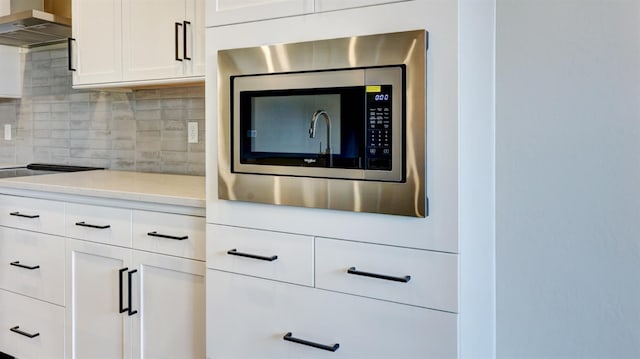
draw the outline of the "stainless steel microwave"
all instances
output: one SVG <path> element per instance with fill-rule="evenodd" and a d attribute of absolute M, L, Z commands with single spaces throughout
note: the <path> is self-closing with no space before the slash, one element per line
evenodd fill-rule
<path fill-rule="evenodd" d="M 422 217 L 427 215 L 425 146 L 426 138 L 426 66 L 427 32 L 423 30 L 401 32 L 226 50 L 218 51 L 218 155 L 218 199 Z"/>
<path fill-rule="evenodd" d="M 233 111 L 232 116 L 233 125 L 232 172 L 237 173 L 402 182 L 404 178 L 404 125 L 404 65 L 289 73 L 235 76 L 231 78 Z"/>

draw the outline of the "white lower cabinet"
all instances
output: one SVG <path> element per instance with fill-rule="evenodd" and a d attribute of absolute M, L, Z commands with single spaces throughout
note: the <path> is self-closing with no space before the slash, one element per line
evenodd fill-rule
<path fill-rule="evenodd" d="M 207 320 L 210 324 L 207 333 L 210 358 L 419 358 L 456 358 L 457 314 L 449 313 L 296 285 L 215 270 L 207 270 Z"/>
<path fill-rule="evenodd" d="M 64 316 L 65 308 L 59 306 L 0 289 L 0 351 L 12 356 L 23 359 L 36 358 L 64 358 L 64 329 L 65 325 Z"/>
<path fill-rule="evenodd" d="M 204 357 L 204 285 L 204 263 L 187 259 L 167 256 L 107 245 L 67 239 L 67 358 L 191 358 Z"/>

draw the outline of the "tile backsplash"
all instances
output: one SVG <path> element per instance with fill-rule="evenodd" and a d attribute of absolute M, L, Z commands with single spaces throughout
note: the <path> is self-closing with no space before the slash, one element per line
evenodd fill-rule
<path fill-rule="evenodd" d="M 72 74 L 67 68 L 67 48 L 51 48 L 23 53 L 25 61 L 23 95 L 21 99 L 0 99 L 0 132 L 7 123 L 12 126 L 12 140 L 4 140 L 4 136 L 0 136 L 0 163 L 28 163 L 32 162 L 97 166 L 118 170 L 204 175 L 205 169 L 205 113 L 204 85 L 123 91 L 72 90 Z M 187 126 L 188 122 L 198 122 L 199 144 L 187 144 Z"/>

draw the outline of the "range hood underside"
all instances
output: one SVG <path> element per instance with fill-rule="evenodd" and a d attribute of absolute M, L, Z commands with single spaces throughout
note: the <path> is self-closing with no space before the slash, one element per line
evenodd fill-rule
<path fill-rule="evenodd" d="M 39 46 L 64 41 L 71 36 L 71 19 L 66 17 L 60 16 L 37 10 L 29 10 L 6 16 L 0 17 L 0 44 L 5 45 L 27 47 Z"/>

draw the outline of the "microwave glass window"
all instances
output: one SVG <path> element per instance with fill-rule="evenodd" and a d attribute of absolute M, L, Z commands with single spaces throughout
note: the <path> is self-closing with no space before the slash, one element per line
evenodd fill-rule
<path fill-rule="evenodd" d="M 268 96 L 252 97 L 251 102 L 251 126 L 246 132 L 246 137 L 250 141 L 251 152 L 294 154 L 326 154 L 328 147 L 333 155 L 339 155 L 341 146 L 340 94 L 321 94 L 319 95 Z M 313 116 L 319 110 L 324 111 L 329 120 L 323 115 L 316 119 L 312 127 Z M 310 136 L 310 131 L 313 126 L 314 136 Z M 326 135 L 329 127 L 331 131 L 330 136 Z M 330 137 L 331 141 L 329 147 L 327 142 Z"/>

